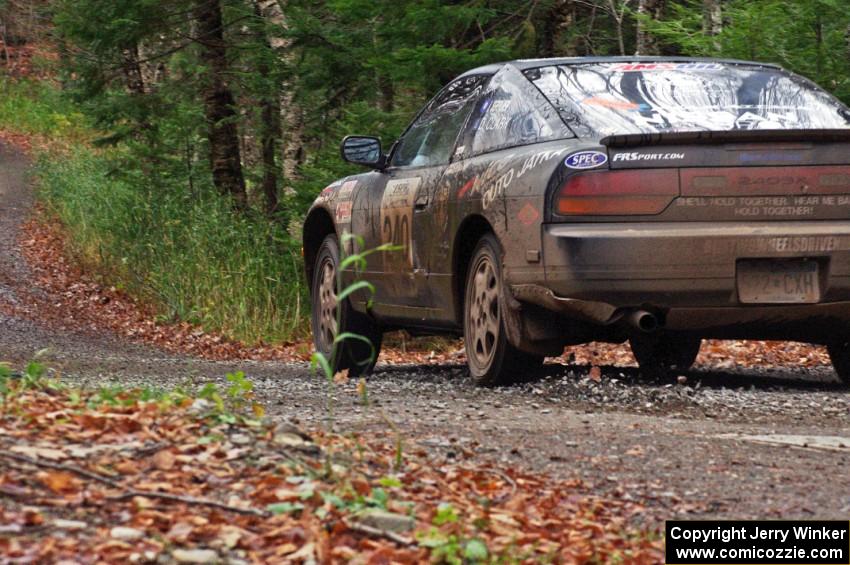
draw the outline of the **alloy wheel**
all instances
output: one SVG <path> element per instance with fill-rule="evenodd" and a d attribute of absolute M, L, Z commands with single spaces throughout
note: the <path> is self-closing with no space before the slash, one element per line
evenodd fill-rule
<path fill-rule="evenodd" d="M 318 317 L 319 335 L 324 345 L 329 351 L 332 347 L 335 339 L 338 334 L 338 321 L 337 317 L 338 301 L 336 293 L 336 277 L 335 266 L 329 258 L 322 263 L 321 270 L 321 277 L 318 290 L 319 296 L 319 315 Z"/>
<path fill-rule="evenodd" d="M 498 341 L 500 328 L 499 291 L 499 280 L 492 261 L 486 255 L 478 262 L 474 276 L 472 296 L 474 301 L 467 313 L 469 326 L 472 330 L 471 334 L 472 342 L 472 352 L 478 365 L 484 367 L 490 364 Z"/>

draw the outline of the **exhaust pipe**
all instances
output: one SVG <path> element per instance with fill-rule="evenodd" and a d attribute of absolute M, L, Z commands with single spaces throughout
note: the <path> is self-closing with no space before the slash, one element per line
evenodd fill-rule
<path fill-rule="evenodd" d="M 657 317 L 653 314 L 645 310 L 634 310 L 625 317 L 628 324 L 644 333 L 651 333 L 656 331 L 660 325 Z"/>

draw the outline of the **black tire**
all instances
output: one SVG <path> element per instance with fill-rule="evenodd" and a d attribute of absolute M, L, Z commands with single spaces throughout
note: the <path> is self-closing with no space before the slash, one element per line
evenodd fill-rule
<path fill-rule="evenodd" d="M 700 349 L 702 339 L 690 336 L 664 333 L 635 336 L 630 339 L 630 346 L 643 375 L 650 378 L 666 378 L 677 372 L 687 371 L 693 366 Z"/>
<path fill-rule="evenodd" d="M 827 345 L 827 350 L 835 371 L 842 382 L 846 385 L 850 385 L 850 342 L 846 341 L 840 341 Z"/>
<path fill-rule="evenodd" d="M 334 373 L 348 368 L 350 377 L 365 375 L 371 372 L 377 361 L 382 341 L 382 329 L 367 316 L 355 311 L 346 297 L 340 304 L 335 300 L 338 289 L 337 272 L 340 261 L 339 244 L 336 235 L 332 234 L 326 237 L 319 248 L 314 265 L 311 287 L 312 324 L 315 349 L 327 357 Z M 371 345 L 357 339 L 348 339 L 333 347 L 334 338 L 344 332 L 350 332 L 367 338 Z"/>
<path fill-rule="evenodd" d="M 464 338 L 468 365 L 471 376 L 477 385 L 488 386 L 503 385 L 528 381 L 538 372 L 543 362 L 543 357 L 523 352 L 512 345 L 507 339 L 502 312 L 505 303 L 501 269 L 501 255 L 499 243 L 491 233 L 481 237 L 473 253 L 465 283 L 464 318 Z"/>

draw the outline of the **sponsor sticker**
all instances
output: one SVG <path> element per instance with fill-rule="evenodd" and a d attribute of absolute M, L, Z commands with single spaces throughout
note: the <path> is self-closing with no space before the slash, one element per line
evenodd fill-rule
<path fill-rule="evenodd" d="M 381 233 L 382 242 L 404 248 L 403 252 L 388 253 L 385 257 L 385 266 L 392 264 L 399 266 L 401 262 L 407 265 L 412 265 L 413 258 L 411 241 L 414 201 L 422 179 L 418 177 L 402 179 L 390 180 L 387 184 L 382 198 L 380 211 Z"/>
<path fill-rule="evenodd" d="M 752 152 L 747 152 L 739 154 L 739 161 L 743 163 L 764 161 L 777 162 L 791 162 L 791 163 L 803 161 L 805 157 L 802 153 L 796 152 L 774 151 L 756 151 Z"/>
<path fill-rule="evenodd" d="M 350 223 L 352 215 L 352 209 L 353 205 L 351 200 L 347 200 L 338 203 L 335 210 L 335 219 L 338 224 Z"/>
<path fill-rule="evenodd" d="M 641 107 L 639 104 L 626 100 L 619 100 L 598 96 L 585 98 L 581 102 L 582 104 L 596 106 L 618 110 L 628 110 L 626 111 L 637 110 Z"/>
<path fill-rule="evenodd" d="M 589 169 L 598 167 L 607 163 L 608 159 L 607 155 L 603 152 L 599 151 L 581 151 L 570 155 L 565 159 L 564 163 L 568 168 L 575 169 Z"/>
<path fill-rule="evenodd" d="M 647 63 L 622 63 L 613 65 L 613 70 L 623 72 L 655 71 L 664 70 L 677 70 L 708 71 L 723 70 L 723 64 L 712 62 L 682 62 L 678 63 L 666 62 L 649 62 Z"/>
<path fill-rule="evenodd" d="M 462 198 L 472 189 L 476 182 L 478 177 L 477 176 L 472 178 L 463 185 L 459 190 L 457 194 L 457 198 Z"/>
<path fill-rule="evenodd" d="M 343 183 L 338 193 L 338 198 L 342 200 L 343 199 L 349 199 L 354 189 L 357 185 L 357 180 L 351 180 Z"/>
<path fill-rule="evenodd" d="M 518 212 L 517 218 L 523 225 L 528 226 L 532 224 L 540 218 L 538 210 L 530 203 L 526 203 L 524 207 Z"/>
<path fill-rule="evenodd" d="M 623 153 L 619 153 L 613 156 L 613 162 L 626 161 L 658 161 L 681 160 L 685 158 L 685 153 L 650 153 L 627 152 Z"/>

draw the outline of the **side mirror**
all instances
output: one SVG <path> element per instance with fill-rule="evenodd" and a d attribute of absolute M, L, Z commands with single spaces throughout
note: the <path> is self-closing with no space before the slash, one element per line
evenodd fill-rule
<path fill-rule="evenodd" d="M 383 154 L 380 141 L 377 137 L 351 135 L 344 138 L 341 147 L 341 154 L 343 159 L 348 162 L 365 166 L 376 169 L 383 169 L 386 164 L 386 156 Z"/>

